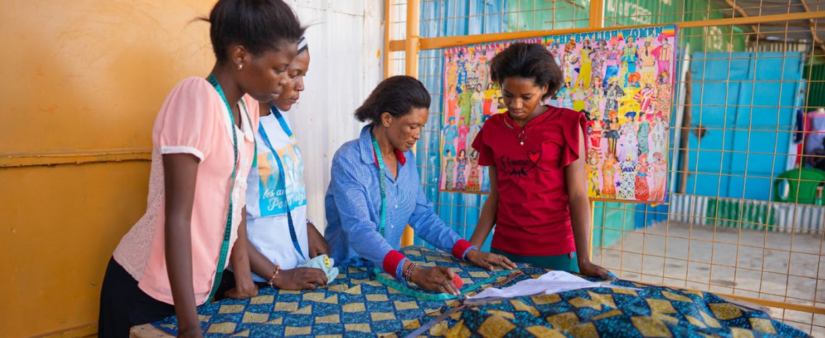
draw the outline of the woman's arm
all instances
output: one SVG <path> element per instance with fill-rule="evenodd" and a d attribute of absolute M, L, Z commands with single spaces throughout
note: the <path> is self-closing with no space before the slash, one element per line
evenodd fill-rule
<path fill-rule="evenodd" d="M 317 229 L 313 223 L 308 221 L 307 224 L 307 229 L 309 252 L 309 257 L 312 258 L 324 254 L 329 255 L 329 246 L 324 236 Z"/>
<path fill-rule="evenodd" d="M 174 305 L 179 324 L 179 337 L 203 337 L 197 314 L 193 285 L 191 231 L 191 217 L 194 200 L 194 195 L 197 178 L 199 161 L 197 157 L 189 154 L 168 154 L 163 156 L 165 195 L 165 256 Z"/>
<path fill-rule="evenodd" d="M 250 246 L 247 236 L 246 206 L 242 211 L 242 217 L 238 231 L 238 237 L 235 243 L 230 257 L 231 265 L 233 269 L 236 287 L 226 292 L 226 297 L 237 299 L 245 299 L 257 296 L 258 290 L 253 281 L 251 275 L 250 264 L 247 247 Z"/>
<path fill-rule="evenodd" d="M 570 213 L 580 273 L 587 276 L 608 278 L 608 271 L 601 267 L 592 263 L 589 256 L 590 252 L 591 213 L 590 206 L 590 202 L 587 193 L 586 181 L 585 154 L 585 140 L 581 128 L 577 128 L 579 135 L 578 153 L 581 155 L 576 160 L 565 168 L 565 177 L 568 193 Z"/>
<path fill-rule="evenodd" d="M 348 236 L 349 246 L 361 257 L 375 263 L 377 268 L 383 266 L 384 258 L 394 249 L 377 230 L 378 226 L 370 217 L 370 206 L 374 203 L 367 198 L 367 188 L 363 181 L 370 175 L 374 175 L 360 162 L 360 158 L 349 159 L 337 152 L 333 160 L 331 171 L 332 175 L 329 188 L 332 192 L 335 206 L 326 205 L 327 208 L 336 208 L 340 217 L 342 228 Z M 388 229 L 393 224 L 385 224 Z"/>
<path fill-rule="evenodd" d="M 325 272 L 321 269 L 301 267 L 291 269 L 285 269 L 281 270 L 273 281 L 273 286 L 278 289 L 291 290 L 315 289 L 317 285 L 325 286 L 327 282 L 327 278 Z M 261 277 L 268 280 L 273 276 L 274 272 L 278 269 L 276 265 L 265 256 L 253 245 L 248 245 L 247 249 L 249 256 L 249 260 L 252 272 Z M 295 250 L 292 246 L 282 248 L 282 250 Z"/>
<path fill-rule="evenodd" d="M 367 197 L 367 189 L 362 180 L 367 173 L 360 170 L 365 167 L 360 163 L 352 163 L 361 159 L 349 160 L 339 153 L 334 157 L 331 171 L 333 175 L 330 185 L 334 198 L 335 206 L 326 206 L 337 208 L 340 216 L 343 230 L 347 233 L 350 247 L 360 256 L 372 262 L 398 279 L 403 279 L 403 273 L 413 263 L 399 252 L 395 250 L 379 232 L 376 223 L 371 220 L 369 207 L 372 202 Z M 442 221 L 435 216 L 432 207 L 423 196 L 423 190 L 418 186 L 420 194 L 416 199 L 417 207 L 413 214 L 418 214 L 419 218 L 412 217 L 409 222 L 413 227 L 420 222 L 440 223 L 442 227 L 429 227 L 418 234 L 434 240 L 441 235 L 446 236 L 431 244 L 442 247 L 445 242 L 451 240 L 450 246 L 459 239 L 457 235 L 444 225 Z M 442 267 L 426 268 L 422 266 L 413 267 L 410 280 L 422 288 L 457 295 L 457 289 L 451 284 L 455 274 L 450 268 Z M 429 206 L 430 215 L 421 211 L 427 208 L 422 205 L 422 198 Z M 407 224 L 388 224 L 386 226 L 404 226 Z"/>
<path fill-rule="evenodd" d="M 409 222 L 415 230 L 417 235 L 429 243 L 447 252 L 451 252 L 458 259 L 465 260 L 483 268 L 492 270 L 494 265 L 498 265 L 505 268 L 514 268 L 517 266 L 505 257 L 478 250 L 478 247 L 463 239 L 454 231 L 445 225 L 443 221 L 436 214 L 433 206 L 426 197 L 421 187 L 419 185 L 418 192 L 417 204 Z M 416 182 L 420 182 L 417 178 Z"/>
<path fill-rule="evenodd" d="M 488 170 L 490 183 L 490 191 L 486 201 L 485 202 L 478 222 L 474 231 L 469 242 L 477 247 L 481 248 L 489 235 L 496 221 L 496 217 L 499 197 L 497 186 L 497 175 L 496 166 L 489 166 Z"/>
<path fill-rule="evenodd" d="M 416 183 L 415 190 L 415 207 L 408 221 L 410 225 L 415 231 L 416 236 L 446 252 L 452 252 L 456 258 L 463 259 L 464 251 L 471 246 L 467 241 L 462 240 L 458 234 L 446 225 L 442 219 L 435 213 L 435 209 L 433 205 L 427 198 L 421 185 Z M 459 253 L 453 252 L 455 245 L 458 241 L 463 241 L 464 249 Z M 421 182 L 417 177 L 414 182 Z"/>
<path fill-rule="evenodd" d="M 247 248 L 249 259 L 251 271 L 265 279 L 271 278 L 277 268 L 275 264 L 273 263 L 267 258 L 253 245 L 249 245 Z"/>

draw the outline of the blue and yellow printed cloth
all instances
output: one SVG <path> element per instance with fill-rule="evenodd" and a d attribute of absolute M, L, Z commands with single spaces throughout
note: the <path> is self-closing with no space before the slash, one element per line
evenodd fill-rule
<path fill-rule="evenodd" d="M 557 294 L 523 297 L 477 306 L 469 306 L 441 321 L 428 331 L 428 336 L 459 337 L 693 337 L 807 337 L 808 335 L 792 327 L 773 320 L 764 312 L 743 307 L 730 303 L 710 293 L 671 289 L 619 281 L 618 285 L 641 288 L 642 290 L 600 288 L 570 291 Z M 444 310 L 430 313 L 419 319 L 419 323 L 427 323 L 439 316 Z M 398 332 L 395 336 L 405 337 L 420 326 L 416 323 Z"/>
<path fill-rule="evenodd" d="M 623 281 L 613 281 L 618 285 L 635 287 L 643 290 L 598 288 L 564 292 L 559 294 L 524 297 L 464 308 L 427 330 L 428 336 L 461 337 L 755 337 L 807 337 L 804 333 L 772 319 L 763 312 L 731 304 L 713 294 L 651 286 Z M 404 293 L 430 294 L 418 288 L 398 290 L 399 285 L 389 287 L 376 280 L 371 264 L 364 261 L 348 261 L 339 266 L 339 273 L 334 283 L 316 290 L 290 291 L 262 288 L 257 297 L 245 300 L 224 299 L 198 308 L 205 337 L 317 337 L 330 336 L 361 337 L 390 336 L 404 337 L 449 310 L 462 304 L 459 300 L 423 300 Z M 426 266 L 434 264 L 451 267 L 465 281 L 461 291 L 472 290 L 469 295 L 491 286 L 507 286 L 524 279 L 543 275 L 548 270 L 520 265 L 518 271 L 524 273 L 511 281 L 500 270 L 491 272 L 458 261 L 447 253 L 414 246 L 400 250 L 410 259 Z M 152 324 L 171 334 L 177 334 L 176 318 L 172 317 Z"/>

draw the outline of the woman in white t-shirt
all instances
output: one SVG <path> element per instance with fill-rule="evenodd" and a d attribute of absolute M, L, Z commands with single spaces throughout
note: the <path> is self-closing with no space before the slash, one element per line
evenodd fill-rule
<path fill-rule="evenodd" d="M 304 89 L 304 77 L 308 69 L 310 58 L 306 39 L 302 37 L 299 43 L 297 55 L 290 65 L 288 71 L 290 79 L 277 99 L 272 101 L 272 106 L 261 105 L 259 131 L 256 137 L 257 154 L 247 180 L 247 237 L 249 241 L 248 250 L 253 279 L 259 287 L 269 286 L 291 290 L 314 289 L 327 283 L 326 273 L 321 269 L 300 267 L 304 262 L 318 255 L 328 253 L 328 246 L 324 238 L 306 216 L 306 200 L 304 176 L 299 170 L 303 170 L 303 159 L 297 141 L 292 133 L 288 113 Z M 234 278 L 224 278 L 224 289 L 231 289 Z"/>

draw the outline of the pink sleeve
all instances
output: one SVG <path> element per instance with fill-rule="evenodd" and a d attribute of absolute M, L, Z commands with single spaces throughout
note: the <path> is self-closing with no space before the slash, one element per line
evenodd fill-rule
<path fill-rule="evenodd" d="M 190 154 L 198 158 L 201 163 L 209 155 L 211 142 L 221 121 L 218 119 L 223 111 L 220 106 L 222 102 L 212 86 L 206 80 L 192 77 L 185 80 L 178 84 L 167 97 L 155 122 L 153 140 L 158 147 L 161 154 Z"/>
<path fill-rule="evenodd" d="M 586 119 L 583 113 L 565 109 L 562 113 L 561 117 L 562 121 L 562 126 L 565 142 L 567 145 L 566 149 L 562 151 L 561 166 L 564 167 L 568 166 L 580 157 L 579 150 L 579 130 L 581 130 L 583 137 L 586 133 Z M 588 138 L 584 136 L 585 146 L 586 150 L 588 147 Z"/>

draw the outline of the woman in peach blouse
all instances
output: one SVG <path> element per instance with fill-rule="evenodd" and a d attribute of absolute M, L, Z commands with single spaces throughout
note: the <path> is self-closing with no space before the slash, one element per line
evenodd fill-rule
<path fill-rule="evenodd" d="M 246 232 L 244 218 L 246 179 L 255 154 L 254 137 L 258 124 L 258 102 L 269 102 L 280 93 L 287 80 L 286 71 L 297 50 L 297 43 L 304 30 L 290 7 L 281 1 L 219 0 L 207 20 L 211 25 L 210 36 L 217 61 L 207 79 L 192 76 L 178 84 L 167 97 L 155 121 L 153 132 L 153 150 L 147 211 L 122 239 L 109 263 L 101 290 L 99 328 L 99 337 L 128 337 L 130 327 L 177 315 L 179 326 L 179 337 L 203 337 L 195 306 L 207 303 L 214 295 L 230 256 L 235 270 L 236 288 L 227 292 L 227 297 L 248 298 L 258 294 L 252 279 L 246 250 Z"/>

